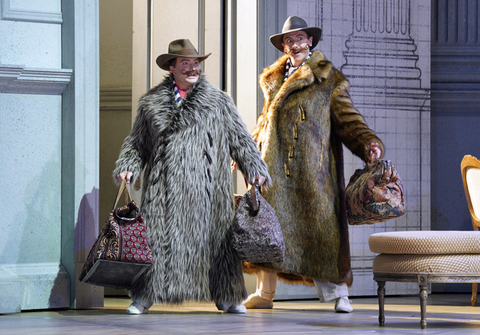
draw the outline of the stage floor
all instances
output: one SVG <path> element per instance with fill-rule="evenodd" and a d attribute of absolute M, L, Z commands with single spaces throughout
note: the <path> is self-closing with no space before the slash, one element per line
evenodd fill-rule
<path fill-rule="evenodd" d="M 415 296 L 387 296 L 385 300 L 385 327 L 378 326 L 378 302 L 376 298 L 352 298 L 353 313 L 347 314 L 334 313 L 334 302 L 321 303 L 317 300 L 287 301 L 275 301 L 273 310 L 249 310 L 245 316 L 218 312 L 213 304 L 189 304 L 177 307 L 168 307 L 161 305 L 153 305 L 148 314 L 136 316 L 126 315 L 124 311 L 130 303 L 129 298 L 113 297 L 105 298 L 105 307 L 85 310 L 66 310 L 32 311 L 13 314 L 0 315 L 0 334 L 70 334 L 203 334 L 362 334 L 367 333 L 390 334 L 480 334 L 480 307 L 470 307 L 470 294 L 430 294 L 427 303 L 427 330 L 420 330 L 420 313 L 419 298 Z"/>

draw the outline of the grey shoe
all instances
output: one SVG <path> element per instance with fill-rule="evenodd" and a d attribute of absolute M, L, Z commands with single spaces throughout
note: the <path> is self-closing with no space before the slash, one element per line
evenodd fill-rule
<path fill-rule="evenodd" d="M 132 302 L 130 306 L 126 309 L 126 314 L 135 315 L 147 314 L 148 310 L 148 308 L 146 308 L 140 304 L 136 303 L 137 302 Z"/>
<path fill-rule="evenodd" d="M 229 310 L 228 309 L 231 305 L 231 303 L 216 303 L 216 306 L 218 310 L 223 311 Z"/>
<path fill-rule="evenodd" d="M 247 310 L 245 306 L 242 304 L 237 304 L 235 305 L 231 305 L 226 312 L 229 313 L 242 314 L 246 314 Z"/>

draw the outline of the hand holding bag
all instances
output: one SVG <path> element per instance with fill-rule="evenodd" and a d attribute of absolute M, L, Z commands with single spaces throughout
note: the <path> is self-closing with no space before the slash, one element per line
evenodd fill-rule
<path fill-rule="evenodd" d="M 262 196 L 256 179 L 255 184 L 238 202 L 238 207 L 236 210 L 233 223 L 233 229 L 232 242 L 242 261 L 254 263 L 260 263 L 283 262 L 285 249 L 282 231 L 280 224 L 274 210 Z"/>
<path fill-rule="evenodd" d="M 347 215 L 350 225 L 357 225 L 379 223 L 405 214 L 404 190 L 402 181 L 391 161 L 387 160 L 378 160 L 371 164 L 367 164 L 364 169 L 357 169 L 351 178 L 345 191 Z"/>
<path fill-rule="evenodd" d="M 119 288 L 128 288 L 151 266 L 152 262 L 151 246 L 148 239 L 145 224 L 140 209 L 133 199 L 131 200 L 129 186 L 124 179 L 120 187 L 111 212 L 99 236 L 93 246 L 85 262 L 81 273 L 79 277 L 80 281 L 100 286 Z M 127 190 L 126 205 L 122 207 L 116 207 L 119 200 L 125 189 Z"/>

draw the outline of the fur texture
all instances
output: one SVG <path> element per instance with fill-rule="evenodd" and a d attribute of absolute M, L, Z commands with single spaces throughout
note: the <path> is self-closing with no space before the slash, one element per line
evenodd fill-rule
<path fill-rule="evenodd" d="M 240 170 L 251 180 L 256 175 L 266 176 L 269 184 L 268 169 L 238 113 L 231 98 L 212 85 L 202 75 L 191 88 L 179 107 L 175 104 L 172 74 L 159 85 L 148 92 L 139 102 L 138 113 L 131 132 L 124 142 L 113 173 L 114 179 L 122 171 L 133 171 L 133 184 L 143 168 L 142 197 L 142 209 L 153 251 L 154 263 L 151 269 L 131 290 L 132 295 L 146 301 L 177 304 L 186 300 L 211 301 L 218 303 L 241 303 L 246 294 L 240 261 L 230 242 L 229 237 L 234 211 L 230 166 L 231 158 L 236 161 Z"/>
<path fill-rule="evenodd" d="M 273 186 L 263 192 L 264 197 L 274 208 L 281 223 L 285 241 L 285 259 L 283 263 L 265 264 L 244 264 L 245 272 L 255 272 L 259 269 L 276 272 L 279 278 L 291 283 L 313 284 L 314 279 L 335 282 L 351 282 L 350 258 L 347 222 L 345 212 L 342 143 L 356 155 L 366 161 L 370 143 L 378 142 L 383 154 L 384 150 L 381 140 L 367 126 L 362 116 L 354 107 L 350 98 L 348 81 L 320 52 L 314 51 L 310 59 L 283 83 L 287 56 L 280 57 L 276 63 L 264 70 L 260 77 L 260 85 L 264 94 L 265 103 L 253 135 L 272 176 Z"/>

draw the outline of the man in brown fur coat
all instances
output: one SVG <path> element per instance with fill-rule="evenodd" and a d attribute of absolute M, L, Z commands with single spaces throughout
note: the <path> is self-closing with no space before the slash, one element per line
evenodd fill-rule
<path fill-rule="evenodd" d="M 120 181 L 125 178 L 133 184 L 143 169 L 142 196 L 141 206 L 152 248 L 154 264 L 131 288 L 130 293 L 133 302 L 127 309 L 127 314 L 144 314 L 153 303 L 177 304 L 186 301 L 214 301 L 219 309 L 232 313 L 246 313 L 246 308 L 240 303 L 246 298 L 246 294 L 241 263 L 228 237 L 234 214 L 233 194 L 230 170 L 230 159 L 236 160 L 240 170 L 252 181 L 259 176 L 259 183 L 270 183 L 268 169 L 238 113 L 232 99 L 212 84 L 200 73 L 199 64 L 210 55 L 200 55 L 189 40 L 183 39 L 170 42 L 169 53 L 158 56 L 157 63 L 162 69 L 172 72 L 159 85 L 153 88 L 140 99 L 136 120 L 122 147 L 113 175 Z"/>
<path fill-rule="evenodd" d="M 349 94 L 349 83 L 342 73 L 333 67 L 320 51 L 310 51 L 318 44 L 321 34 L 321 28 L 309 27 L 303 19 L 293 16 L 286 20 L 281 34 L 271 36 L 270 40 L 275 47 L 286 53 L 260 75 L 260 85 L 264 94 L 264 106 L 253 135 L 268 167 L 274 185 L 263 193 L 264 197 L 274 208 L 282 226 L 285 243 L 285 259 L 283 263 L 265 264 L 244 264 L 245 272 L 257 273 L 257 291 L 244 302 L 246 308 L 272 308 L 277 277 L 289 283 L 315 284 L 321 301 L 336 300 L 335 311 L 350 313 L 353 309 L 348 298 L 348 286 L 352 281 L 347 221 L 345 212 L 342 143 L 356 155 L 366 161 L 382 157 L 384 150 L 382 142 L 367 126 L 362 116 L 354 107 Z"/>

